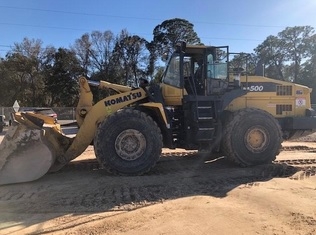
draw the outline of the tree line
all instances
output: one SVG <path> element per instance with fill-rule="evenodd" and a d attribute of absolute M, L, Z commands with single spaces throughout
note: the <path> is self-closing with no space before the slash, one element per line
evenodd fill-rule
<path fill-rule="evenodd" d="M 93 80 L 103 80 L 124 85 L 137 86 L 140 78 L 153 79 L 159 80 L 163 71 L 163 67 L 160 58 L 165 51 L 171 52 L 178 41 L 185 41 L 189 44 L 202 44 L 200 39 L 194 29 L 194 25 L 185 19 L 174 18 L 164 21 L 153 29 L 153 39 L 149 41 L 137 35 L 132 35 L 125 28 L 116 36 L 109 30 L 103 32 L 95 31 L 83 35 L 68 48 L 56 48 L 52 46 L 43 46 L 43 42 L 39 39 L 24 38 L 22 42 L 14 44 L 11 50 L 7 52 L 4 58 L 0 58 L 0 106 L 12 106 L 14 101 L 18 100 L 20 106 L 41 107 L 75 107 L 78 99 L 78 76 L 83 75 Z M 254 74 L 259 64 L 267 77 L 299 83 L 316 89 L 316 82 L 314 78 L 316 71 L 316 35 L 312 26 L 296 26 L 286 28 L 275 36 L 269 36 L 254 49 L 254 53 L 247 57 L 249 72 Z M 245 57 L 237 56 L 233 59 L 232 64 L 242 63 Z M 103 95 L 101 91 L 94 90 L 94 96 L 96 101 Z M 312 99 L 316 103 L 316 96 L 313 92 Z"/>

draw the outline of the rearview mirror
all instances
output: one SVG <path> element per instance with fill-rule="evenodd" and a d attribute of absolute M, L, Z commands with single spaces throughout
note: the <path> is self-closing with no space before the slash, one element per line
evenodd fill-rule
<path fill-rule="evenodd" d="M 181 41 L 177 43 L 176 46 L 176 52 L 179 53 L 183 52 L 184 53 L 186 49 L 186 42 L 182 41 Z"/>
<path fill-rule="evenodd" d="M 168 60 L 169 56 L 170 55 L 166 52 L 164 52 L 161 59 L 162 59 L 163 62 L 166 62 Z"/>

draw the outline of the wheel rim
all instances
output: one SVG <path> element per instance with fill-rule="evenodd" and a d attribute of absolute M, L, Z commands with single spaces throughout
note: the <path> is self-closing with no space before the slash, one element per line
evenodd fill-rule
<path fill-rule="evenodd" d="M 128 161 L 132 161 L 137 159 L 142 156 L 146 149 L 146 141 L 145 137 L 142 133 L 137 130 L 133 129 L 127 129 L 120 133 L 117 137 L 115 141 L 115 149 L 118 155 L 123 159 Z"/>
<path fill-rule="evenodd" d="M 248 150 L 254 153 L 259 153 L 264 151 L 268 145 L 268 137 L 266 131 L 261 127 L 257 126 L 250 129 L 248 129 L 246 133 L 244 138 L 246 146 Z"/>

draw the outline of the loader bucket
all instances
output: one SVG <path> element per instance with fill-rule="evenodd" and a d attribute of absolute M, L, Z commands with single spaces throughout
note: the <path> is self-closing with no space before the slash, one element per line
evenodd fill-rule
<path fill-rule="evenodd" d="M 45 123 L 45 120 L 38 118 L 34 115 L 22 114 L 15 114 L 16 119 L 14 125 L 10 126 L 0 145 L 0 185 L 7 184 L 25 182 L 36 180 L 46 174 L 53 165 L 56 159 L 65 152 L 67 148 L 71 143 L 71 139 L 63 135 L 59 125 L 49 121 Z"/>

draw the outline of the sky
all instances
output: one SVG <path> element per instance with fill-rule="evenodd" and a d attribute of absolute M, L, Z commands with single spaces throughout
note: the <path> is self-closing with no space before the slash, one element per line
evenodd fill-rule
<path fill-rule="evenodd" d="M 130 34 L 135 34 L 151 41 L 153 37 L 152 33 L 154 28 L 165 20 L 176 18 L 186 19 L 194 25 L 194 29 L 204 45 L 223 46 L 229 45 L 231 52 L 243 52 L 250 53 L 269 36 L 278 34 L 287 27 L 302 26 L 310 25 L 316 30 L 316 0 L 222 0 L 218 1 L 210 0 L 115 0 L 93 0 L 87 1 L 75 0 L 0 0 L 0 57 L 4 57 L 7 51 L 16 43 L 21 43 L 25 37 L 32 39 L 39 39 L 43 42 L 43 46 L 49 46 L 69 48 L 78 39 L 84 34 L 97 30 L 103 32 L 109 30 L 116 35 L 125 28 Z"/>

